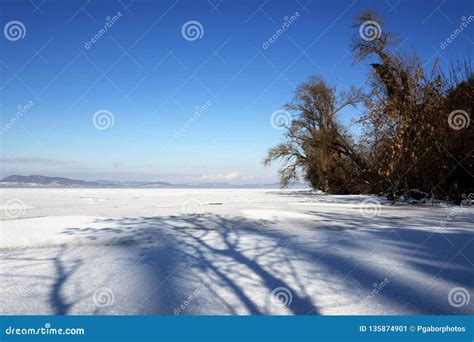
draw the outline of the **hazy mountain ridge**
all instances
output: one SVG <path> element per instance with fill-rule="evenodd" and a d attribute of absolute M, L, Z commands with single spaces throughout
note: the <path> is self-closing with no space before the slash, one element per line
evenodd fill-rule
<path fill-rule="evenodd" d="M 51 177 L 39 175 L 31 175 L 27 176 L 19 175 L 12 175 L 5 178 L 0 181 L 0 187 L 95 187 L 102 187 L 99 183 L 61 177 Z"/>
<path fill-rule="evenodd" d="M 208 188 L 243 188 L 262 188 L 275 189 L 279 188 L 279 183 L 236 184 L 222 183 L 183 183 L 175 184 L 166 182 L 134 181 L 112 181 L 106 180 L 88 181 L 58 177 L 51 177 L 40 175 L 31 175 L 27 176 L 19 175 L 12 175 L 5 178 L 0 181 L 0 188 Z M 303 183 L 295 183 L 292 187 L 302 188 L 307 186 Z"/>

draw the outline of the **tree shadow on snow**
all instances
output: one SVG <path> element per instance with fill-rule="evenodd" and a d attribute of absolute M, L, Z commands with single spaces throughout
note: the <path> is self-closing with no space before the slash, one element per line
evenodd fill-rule
<path fill-rule="evenodd" d="M 100 221 L 113 224 L 114 245 L 139 249 L 138 265 L 150 270 L 151 284 L 141 299 L 141 314 L 201 314 L 209 312 L 213 314 L 276 314 L 315 315 L 320 314 L 317 301 L 318 293 L 308 293 L 312 280 L 324 281 L 330 285 L 334 279 L 339 279 L 347 285 L 369 292 L 373 284 L 389 278 L 391 283 L 378 294 L 380 300 L 396 304 L 402 309 L 407 306 L 414 312 L 421 314 L 469 314 L 469 307 L 459 310 L 447 304 L 447 298 L 437 298 L 428 290 L 431 280 L 438 279 L 469 288 L 473 286 L 473 230 L 463 229 L 454 229 L 448 234 L 431 229 L 436 222 L 416 220 L 427 226 L 405 227 L 411 220 L 407 217 L 403 228 L 393 225 L 393 216 L 378 217 L 371 220 L 351 214 L 308 212 L 322 219 L 314 228 L 335 239 L 331 248 L 325 248 L 323 241 L 305 241 L 300 235 L 277 229 L 273 229 L 272 225 L 239 217 L 230 218 L 212 214 L 177 216 L 110 219 Z M 417 273 L 422 278 L 413 283 L 391 276 L 392 270 L 374 267 L 378 257 L 383 256 L 384 248 L 391 249 L 390 255 L 395 255 L 408 271 Z M 93 240 L 111 232 L 107 229 L 89 228 L 70 228 L 66 234 Z M 326 272 L 306 273 L 294 264 L 303 261 L 311 262 L 315 269 Z M 324 230 L 324 221 L 337 221 L 344 230 Z M 373 250 L 373 260 L 359 260 L 353 255 Z M 364 300 L 366 293 L 361 294 L 355 290 L 350 301 L 359 302 Z M 377 241 L 383 247 L 370 245 L 367 241 Z M 322 275 L 330 274 L 333 278 L 321 279 Z M 351 230 L 357 230 L 359 235 L 353 236 Z M 58 302 L 57 296 L 52 296 L 50 300 Z M 391 229 L 379 229 L 385 226 L 393 226 Z M 58 279 L 62 278 L 59 271 Z"/>
<path fill-rule="evenodd" d="M 285 255 L 284 236 L 272 236 L 271 231 L 260 222 L 248 220 L 244 218 L 226 218 L 216 215 L 179 216 L 132 218 L 100 220 L 114 225 L 113 232 L 114 238 L 107 243 L 119 246 L 139 248 L 139 265 L 151 270 L 155 279 L 150 291 L 143 296 L 142 303 L 143 314 L 190 314 L 195 308 L 186 303 L 197 298 L 192 306 L 199 305 L 199 296 L 195 293 L 212 297 L 212 306 L 205 309 L 222 314 L 233 314 L 244 313 L 256 315 L 269 314 L 271 305 L 275 314 L 315 315 L 319 313 L 317 306 L 306 292 L 295 270 L 291 270 L 291 256 Z M 86 228 L 70 228 L 64 234 L 77 236 L 87 240 L 101 240 L 104 234 L 110 234 L 110 229 Z M 263 290 L 266 296 L 255 298 L 253 290 Z M 286 268 L 290 271 L 286 274 L 280 270 Z M 236 306 L 242 308 L 236 312 Z M 276 291 L 272 297 L 272 291 Z"/>

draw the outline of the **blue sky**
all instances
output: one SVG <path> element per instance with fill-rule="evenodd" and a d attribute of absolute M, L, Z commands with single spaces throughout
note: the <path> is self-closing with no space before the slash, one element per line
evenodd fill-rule
<path fill-rule="evenodd" d="M 18 39 L 5 33 L 1 37 L 0 74 L 1 177 L 14 173 L 73 177 L 85 179 L 140 180 L 158 180 L 174 182 L 215 181 L 242 183 L 271 182 L 277 180 L 276 166 L 265 170 L 261 163 L 267 149 L 280 142 L 282 131 L 271 126 L 270 115 L 291 99 L 294 87 L 312 75 L 320 75 L 343 90 L 362 83 L 369 69 L 366 62 L 357 66 L 349 53 L 350 38 L 358 30 L 351 27 L 353 16 L 365 9 L 374 9 L 387 21 L 382 29 L 396 32 L 402 41 L 401 52 L 416 48 L 418 55 L 430 64 L 438 57 L 443 67 L 452 59 L 465 58 L 474 46 L 474 21 L 443 49 L 439 46 L 474 12 L 474 1 L 422 1 L 418 0 L 356 1 L 273 1 L 187 0 L 155 1 L 104 1 L 0 0 L 2 28 L 14 20 L 23 23 L 25 34 Z M 195 20 L 201 25 L 199 37 L 182 35 L 183 24 Z M 262 46 L 291 16 L 295 16 L 287 29 L 266 50 Z M 99 110 L 99 115 L 113 117 L 113 124 L 102 127 L 92 119 Z M 359 112 L 355 109 L 343 113 L 341 120 L 348 123 Z M 112 23 L 103 33 L 108 18 Z"/>

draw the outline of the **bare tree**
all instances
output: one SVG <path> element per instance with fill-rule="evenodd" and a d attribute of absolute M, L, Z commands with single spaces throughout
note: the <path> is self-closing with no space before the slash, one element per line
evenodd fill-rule
<path fill-rule="evenodd" d="M 284 142 L 269 150 L 263 164 L 268 165 L 277 160 L 281 161 L 283 165 L 280 170 L 280 178 L 282 186 L 287 186 L 289 182 L 298 179 L 300 174 L 315 187 L 324 191 L 343 192 L 348 192 L 350 187 L 358 177 L 356 170 L 362 170 L 366 168 L 366 163 L 355 146 L 350 136 L 343 126 L 337 121 L 337 114 L 346 107 L 356 105 L 362 98 L 361 92 L 355 88 L 347 93 L 336 94 L 335 86 L 328 86 L 322 78 L 314 76 L 296 89 L 293 101 L 286 105 L 285 109 L 296 115 L 285 133 Z"/>
<path fill-rule="evenodd" d="M 465 79 L 449 89 L 437 61 L 430 71 L 425 70 L 424 65 L 414 54 L 410 57 L 400 57 L 392 48 L 396 40 L 394 34 L 383 31 L 383 21 L 374 13 L 366 12 L 357 16 L 355 26 L 361 28 L 369 22 L 379 31 L 368 39 L 360 30 L 353 40 L 352 47 L 359 61 L 373 56 L 377 62 L 370 64 L 373 72 L 369 75 L 371 82 L 371 91 L 365 102 L 367 110 L 362 120 L 367 129 L 366 141 L 371 142 L 371 155 L 382 185 L 380 190 L 397 199 L 399 195 L 408 193 L 413 189 L 421 190 L 432 194 L 433 196 L 459 198 L 460 194 L 456 184 L 449 184 L 452 180 L 448 173 L 455 171 L 472 150 L 461 148 L 455 141 L 472 136 L 472 130 L 454 130 L 449 125 L 449 115 L 454 109 L 462 110 L 468 115 L 473 110 L 467 94 L 473 90 L 467 86 L 472 73 L 466 73 Z M 454 89 L 464 86 L 462 100 L 455 105 L 447 101 Z M 453 157 L 458 154 L 461 158 Z M 470 188 L 465 186 L 464 191 Z"/>
<path fill-rule="evenodd" d="M 329 86 L 322 78 L 314 76 L 297 88 L 293 100 L 284 108 L 293 114 L 294 118 L 284 135 L 284 141 L 268 151 L 264 164 L 268 165 L 276 161 L 281 161 L 280 178 L 283 187 L 301 176 L 315 188 L 332 193 L 384 193 L 395 200 L 405 194 L 423 193 L 436 197 L 447 197 L 460 201 L 463 194 L 474 192 L 474 131 L 470 122 L 474 100 L 474 77 L 469 63 L 465 63 L 464 69 L 451 67 L 450 77 L 444 77 L 437 61 L 429 71 L 416 55 L 402 56 L 396 53 L 397 40 L 394 34 L 384 31 L 382 19 L 372 12 L 364 12 L 356 17 L 354 26 L 358 29 L 352 40 L 352 48 L 358 62 L 371 58 L 368 92 L 364 93 L 355 88 L 346 93 L 337 93 L 334 86 Z M 345 108 L 362 102 L 365 109 L 359 121 L 365 130 L 359 141 L 354 141 L 347 129 L 337 119 L 338 114 Z"/>

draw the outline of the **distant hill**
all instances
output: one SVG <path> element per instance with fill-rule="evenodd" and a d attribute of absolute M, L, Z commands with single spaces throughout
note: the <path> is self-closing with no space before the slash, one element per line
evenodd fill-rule
<path fill-rule="evenodd" d="M 0 181 L 0 187 L 66 187 L 89 188 L 93 188 L 102 187 L 102 185 L 96 182 L 92 182 L 80 180 L 71 179 L 60 177 L 50 177 L 39 175 L 21 176 L 23 175 L 12 175 L 5 178 Z"/>
<path fill-rule="evenodd" d="M 39 175 L 32 175 L 28 176 L 18 175 L 12 175 L 0 180 L 0 188 L 165 188 L 169 189 L 176 188 L 198 188 L 207 189 L 211 188 L 220 189 L 234 188 L 249 189 L 257 188 L 266 189 L 278 189 L 280 184 L 276 183 L 242 184 L 238 185 L 226 183 L 185 183 L 175 184 L 164 182 L 156 182 L 138 181 L 122 182 L 105 180 L 91 181 L 78 180 L 61 177 L 51 177 Z M 304 183 L 295 183 L 290 188 L 308 188 Z"/>

